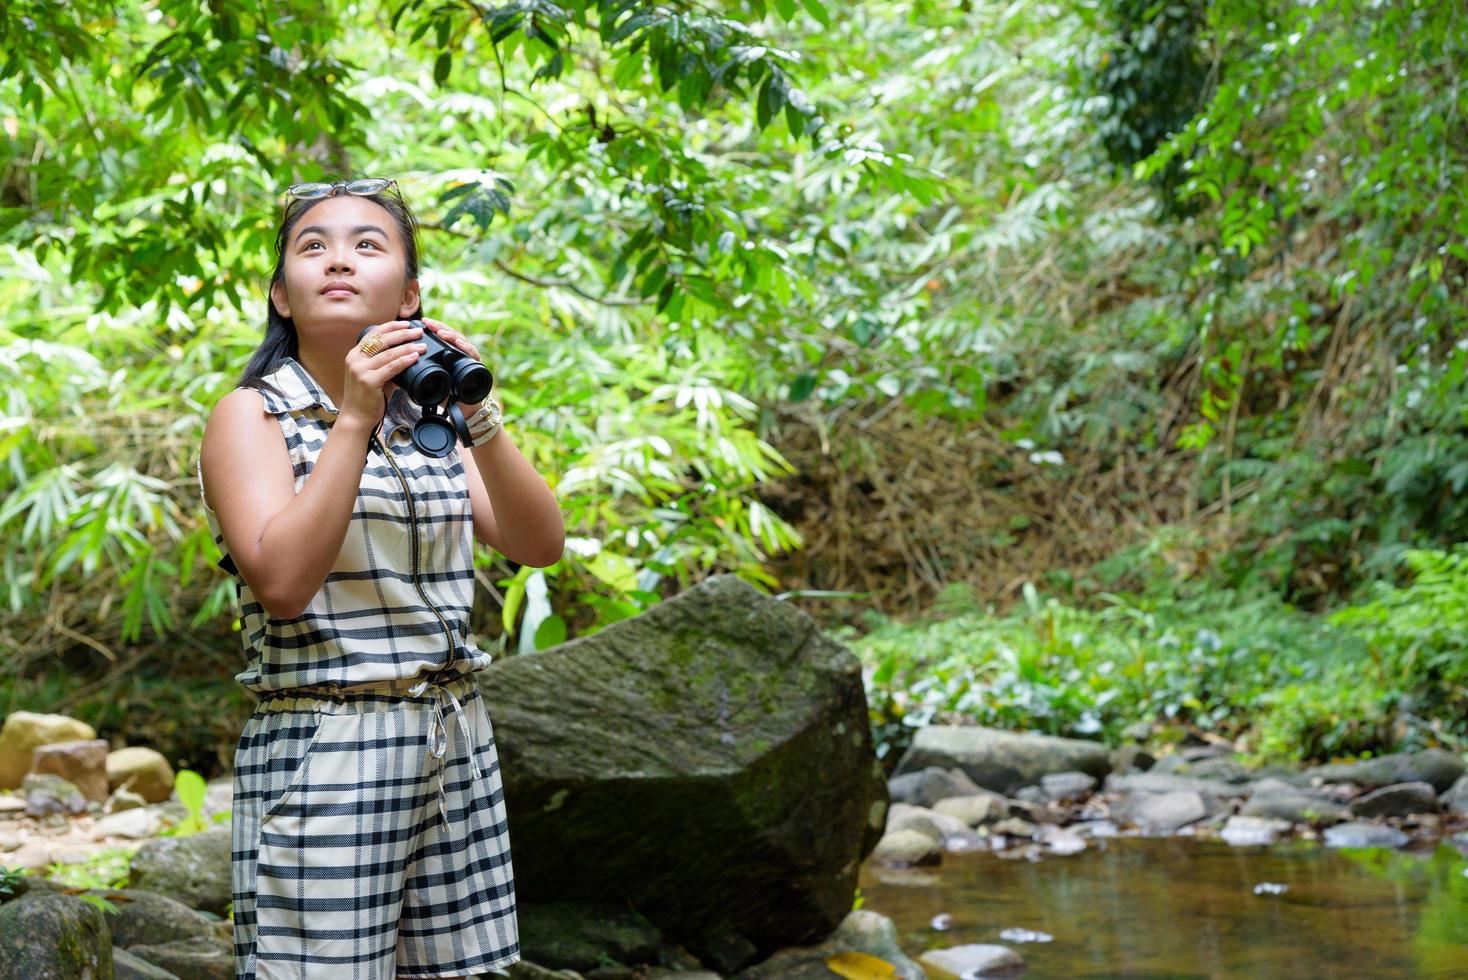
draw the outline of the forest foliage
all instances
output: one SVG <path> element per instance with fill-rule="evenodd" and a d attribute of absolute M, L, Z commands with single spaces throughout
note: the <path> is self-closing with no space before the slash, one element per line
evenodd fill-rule
<path fill-rule="evenodd" d="M 1468 262 L 1466 25 L 1451 3 L 1274 2 L 689 0 L 336 3 L 22 0 L 0 8 L 0 379 L 4 379 L 0 524 L 5 606 L 0 651 L 26 697 L 75 708 L 162 651 L 229 669 L 233 594 L 203 522 L 193 470 L 204 417 L 232 383 L 263 330 L 263 288 L 283 186 L 329 174 L 396 175 L 423 222 L 425 309 L 472 334 L 494 369 L 517 441 L 554 482 L 572 535 L 563 561 L 541 572 L 481 554 L 483 638 L 505 650 L 530 651 L 626 617 L 711 570 L 733 570 L 768 590 L 850 591 L 889 613 L 917 610 L 956 582 L 1004 608 L 1029 584 L 1094 614 L 1100 593 L 1192 600 L 1211 594 L 1319 612 L 1411 584 L 1410 549 L 1449 549 L 1468 529 L 1463 276 Z M 79 686 L 45 671 L 57 659 L 96 679 Z M 120 722 L 127 698 L 89 708 Z"/>

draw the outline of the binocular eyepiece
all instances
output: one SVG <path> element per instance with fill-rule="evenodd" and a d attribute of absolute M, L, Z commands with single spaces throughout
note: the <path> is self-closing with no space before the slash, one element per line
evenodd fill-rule
<path fill-rule="evenodd" d="M 391 379 L 425 412 L 413 428 L 411 437 L 415 447 L 428 456 L 441 457 L 452 451 L 457 437 L 467 445 L 472 441 L 466 423 L 456 404 L 444 404 L 450 402 L 478 403 L 489 395 L 493 382 L 492 374 L 483 364 L 442 341 L 421 320 L 415 319 L 408 322 L 423 332 L 414 342 L 424 344 L 427 348 L 417 360 Z M 374 329 L 370 326 L 359 332 L 358 344 Z"/>

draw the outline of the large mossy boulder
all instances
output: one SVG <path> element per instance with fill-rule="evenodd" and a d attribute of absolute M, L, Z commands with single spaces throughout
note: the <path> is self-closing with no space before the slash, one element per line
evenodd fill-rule
<path fill-rule="evenodd" d="M 887 791 L 874 754 L 859 663 L 851 652 L 823 635 L 809 617 L 729 576 L 719 575 L 637 617 L 547 651 L 498 661 L 480 675 L 502 763 L 517 891 L 527 900 L 625 901 L 709 965 L 726 972 L 783 948 L 829 935 L 851 908 L 859 865 L 882 834 Z"/>
<path fill-rule="evenodd" d="M 71 895 L 37 889 L 0 907 L 0 977 L 28 980 L 77 980 L 88 977 L 100 980 L 114 976 L 113 949 L 101 909 L 93 904 Z"/>
<path fill-rule="evenodd" d="M 1011 732 L 979 726 L 928 726 L 917 731 L 909 748 L 898 764 L 895 775 L 919 772 L 927 768 L 959 769 L 981 788 L 1009 795 L 1026 786 L 1039 784 L 1045 775 L 1072 772 L 1084 773 L 1100 780 L 1107 776 L 1111 767 L 1108 747 L 1099 742 L 1020 732 Z"/>

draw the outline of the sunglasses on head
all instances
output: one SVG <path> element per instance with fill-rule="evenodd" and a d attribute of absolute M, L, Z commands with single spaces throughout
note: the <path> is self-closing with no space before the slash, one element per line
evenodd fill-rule
<path fill-rule="evenodd" d="M 396 190 L 397 182 L 390 178 L 372 177 L 347 181 L 325 182 L 309 182 L 294 184 L 286 190 L 287 201 L 294 199 L 311 200 L 336 196 L 341 192 L 361 196 L 372 196 L 390 189 Z"/>

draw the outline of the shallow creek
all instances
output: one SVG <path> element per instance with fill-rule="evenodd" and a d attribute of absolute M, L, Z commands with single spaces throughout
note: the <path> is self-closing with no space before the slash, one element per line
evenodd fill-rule
<path fill-rule="evenodd" d="M 1098 840 L 1084 853 L 1040 860 L 1006 859 L 987 852 L 945 855 L 941 867 L 894 870 L 863 866 L 860 883 L 864 906 L 894 920 L 903 948 L 913 958 L 930 949 L 973 943 L 1005 944 L 1023 956 L 1029 968 L 1023 977 L 1160 978 L 1468 977 L 1468 857 L 1447 842 L 1420 851 L 1330 850 L 1310 841 L 1290 841 L 1267 848 L 1235 848 L 1214 840 L 1115 838 Z M 1051 941 L 1017 942 L 1000 934 L 1009 928 L 1050 935 Z M 942 931 L 932 926 L 939 916 L 951 917 Z"/>

